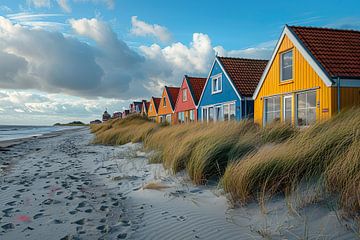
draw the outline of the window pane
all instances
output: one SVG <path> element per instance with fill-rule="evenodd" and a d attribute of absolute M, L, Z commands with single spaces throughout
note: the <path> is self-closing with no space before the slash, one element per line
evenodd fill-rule
<path fill-rule="evenodd" d="M 213 121 L 214 117 L 214 108 L 213 107 L 209 107 L 209 119 L 208 117 L 209 121 Z"/>
<path fill-rule="evenodd" d="M 306 95 L 305 93 L 301 93 L 297 95 L 297 106 L 299 109 L 303 109 L 306 108 Z"/>
<path fill-rule="evenodd" d="M 218 79 L 218 91 L 221 91 L 222 89 L 222 79 L 220 76 Z"/>
<path fill-rule="evenodd" d="M 281 54 L 281 63 L 282 79 L 280 80 L 287 80 L 292 79 L 292 73 L 293 57 L 293 53 L 294 52 L 291 51 Z"/>
<path fill-rule="evenodd" d="M 190 110 L 190 121 L 194 121 L 194 110 Z"/>
<path fill-rule="evenodd" d="M 311 92 L 307 93 L 307 107 L 310 108 L 315 108 L 316 106 L 316 93 L 314 92 Z"/>
<path fill-rule="evenodd" d="M 316 108 L 310 108 L 312 109 L 308 109 L 307 112 L 307 125 L 314 123 L 316 120 Z"/>
<path fill-rule="evenodd" d="M 235 104 L 233 103 L 231 104 L 230 105 L 230 120 L 235 120 L 236 113 L 235 110 Z"/>
<path fill-rule="evenodd" d="M 306 110 L 304 109 L 298 109 L 297 116 L 298 120 L 297 118 L 297 124 L 300 126 L 305 126 L 306 124 Z"/>
<path fill-rule="evenodd" d="M 225 120 L 229 120 L 229 105 L 227 104 L 225 105 L 224 106 L 224 111 L 223 109 L 224 113 L 224 118 Z"/>
<path fill-rule="evenodd" d="M 203 116 L 202 114 L 203 118 L 202 116 L 203 121 L 207 121 L 207 111 L 208 113 L 207 108 L 204 108 L 203 111 Z"/>
<path fill-rule="evenodd" d="M 186 89 L 183 89 L 182 93 L 183 95 L 182 94 L 183 98 L 183 101 L 186 101 L 187 99 L 187 93 Z"/>

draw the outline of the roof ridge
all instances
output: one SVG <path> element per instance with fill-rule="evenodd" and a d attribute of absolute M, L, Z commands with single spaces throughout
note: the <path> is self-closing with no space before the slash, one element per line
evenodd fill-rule
<path fill-rule="evenodd" d="M 309 29 L 326 30 L 334 31 L 349 32 L 353 32 L 360 33 L 360 30 L 350 29 L 343 29 L 328 27 L 323 27 L 307 26 L 299 26 L 291 25 L 287 25 L 288 27 L 293 28 L 304 28 Z"/>
<path fill-rule="evenodd" d="M 242 60 L 257 61 L 270 61 L 267 59 L 257 59 L 253 58 L 255 59 L 250 58 L 234 57 L 225 57 L 217 56 L 217 58 L 230 59 L 238 60 Z"/>

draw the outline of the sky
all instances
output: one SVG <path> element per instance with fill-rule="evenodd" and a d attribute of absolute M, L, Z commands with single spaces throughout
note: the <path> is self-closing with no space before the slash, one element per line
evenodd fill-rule
<path fill-rule="evenodd" d="M 106 108 L 110 113 L 125 110 L 131 101 L 159 96 L 164 85 L 180 86 L 183 74 L 206 77 L 216 54 L 223 56 L 264 59 L 269 58 L 285 24 L 360 30 L 360 1 L 356 0 L 332 1 L 328 0 L 310 1 L 282 1 L 184 0 L 180 1 L 158 0 L 9 0 L 0 0 L 0 125 L 49 125 L 59 122 L 65 123 L 76 120 L 87 122 L 101 118 L 102 113 Z"/>

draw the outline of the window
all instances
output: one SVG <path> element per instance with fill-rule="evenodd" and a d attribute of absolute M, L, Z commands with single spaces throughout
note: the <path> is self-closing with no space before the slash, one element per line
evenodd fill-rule
<path fill-rule="evenodd" d="M 209 107 L 208 112 L 208 121 L 211 122 L 214 120 L 214 108 L 213 107 Z"/>
<path fill-rule="evenodd" d="M 150 104 L 149 107 L 149 111 L 152 111 L 152 104 Z"/>
<path fill-rule="evenodd" d="M 182 92 L 182 98 L 183 102 L 187 101 L 187 89 L 183 89 Z"/>
<path fill-rule="evenodd" d="M 224 118 L 224 120 L 229 120 L 229 105 L 227 104 L 225 104 L 223 108 Z"/>
<path fill-rule="evenodd" d="M 190 121 L 191 122 L 193 122 L 195 120 L 194 111 L 195 110 L 190 110 L 189 113 L 190 117 L 189 115 Z"/>
<path fill-rule="evenodd" d="M 222 75 L 220 75 L 222 74 L 218 75 L 212 78 L 212 94 L 214 94 L 218 93 L 222 91 Z"/>
<path fill-rule="evenodd" d="M 280 56 L 281 61 L 280 66 L 281 64 L 281 81 L 285 81 L 290 80 L 293 78 L 293 52 L 291 49 L 290 51 L 282 53 Z"/>
<path fill-rule="evenodd" d="M 218 121 L 222 121 L 223 119 L 223 107 L 221 106 L 216 106 L 215 109 L 215 120 Z"/>
<path fill-rule="evenodd" d="M 283 105 L 283 118 L 285 122 L 291 123 L 292 117 L 292 97 L 291 95 L 289 96 L 284 96 Z"/>
<path fill-rule="evenodd" d="M 264 114 L 265 120 L 265 124 L 270 123 L 274 121 L 279 121 L 280 119 L 280 96 L 275 96 L 277 97 L 265 98 L 264 105 L 265 103 L 265 116 Z"/>
<path fill-rule="evenodd" d="M 171 124 L 171 115 L 169 114 L 167 115 L 166 116 L 166 122 L 170 124 Z"/>
<path fill-rule="evenodd" d="M 163 100 L 163 106 L 166 107 L 166 97 L 164 97 Z"/>
<path fill-rule="evenodd" d="M 179 112 L 178 115 L 178 122 L 180 123 L 184 123 L 184 112 Z"/>
<path fill-rule="evenodd" d="M 236 116 L 235 103 L 232 103 L 228 106 L 230 106 L 230 120 L 235 120 Z"/>
<path fill-rule="evenodd" d="M 297 125 L 300 126 L 307 126 L 316 121 L 316 92 L 312 91 L 313 92 L 308 92 L 298 93 L 297 96 Z"/>
<path fill-rule="evenodd" d="M 202 121 L 207 121 L 208 117 L 208 109 L 207 108 L 203 108 L 202 115 Z"/>

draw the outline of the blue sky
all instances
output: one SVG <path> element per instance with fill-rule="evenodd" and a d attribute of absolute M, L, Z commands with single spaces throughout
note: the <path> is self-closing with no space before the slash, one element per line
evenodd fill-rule
<path fill-rule="evenodd" d="M 268 58 L 280 34 L 284 24 L 354 29 L 360 29 L 360 1 L 275 1 L 190 1 L 144 1 L 100 0 L 0 0 L 0 7 L 0 115 L 0 124 L 48 124 L 76 119 L 88 121 L 99 116 L 106 107 L 112 112 L 125 109 L 131 100 L 146 98 L 160 93 L 162 85 L 179 85 L 183 74 L 206 76 L 215 53 L 226 56 L 256 58 Z"/>

